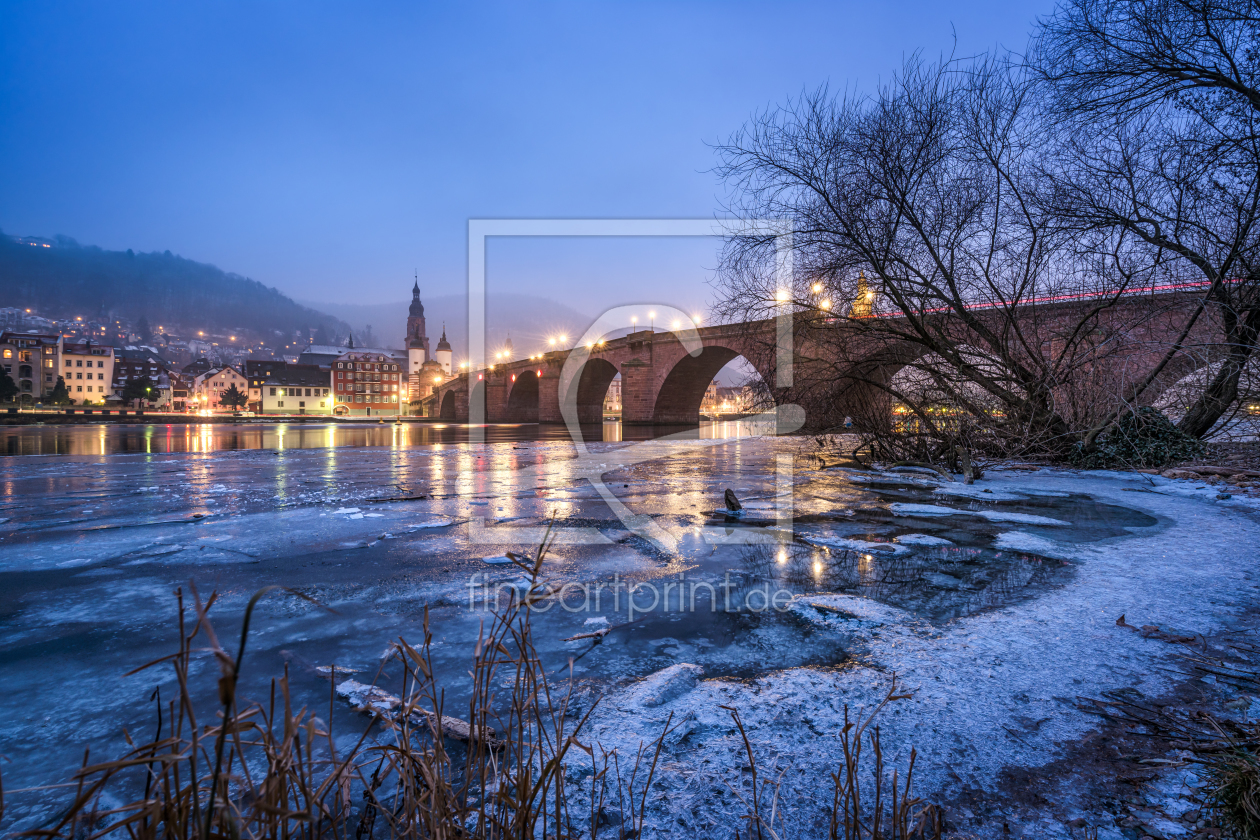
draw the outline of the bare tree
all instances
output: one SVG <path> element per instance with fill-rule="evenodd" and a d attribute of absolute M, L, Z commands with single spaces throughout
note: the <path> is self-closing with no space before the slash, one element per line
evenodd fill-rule
<path fill-rule="evenodd" d="M 789 290 L 776 287 L 774 242 L 743 237 L 728 241 L 718 282 L 724 317 L 747 320 L 790 308 L 797 314 L 798 382 L 790 398 L 806 402 L 814 426 L 866 409 L 858 424 L 868 429 L 893 422 L 893 406 L 949 449 L 965 416 L 971 438 L 1061 452 L 1079 440 L 1083 430 L 1114 413 L 1106 375 L 1116 367 L 1117 337 L 1128 327 L 1113 306 L 1139 276 L 1115 269 L 1111 257 L 1083 252 L 1040 200 L 1045 187 L 1041 162 L 1047 135 L 1020 71 L 1001 60 L 925 62 L 914 57 L 895 78 L 870 96 L 831 95 L 825 88 L 756 117 L 720 147 L 720 173 L 732 190 L 731 211 L 744 218 L 791 218 L 795 278 Z"/>
<path fill-rule="evenodd" d="M 1260 332 L 1260 140 L 1256 131 L 1260 108 L 1260 5 L 1250 0 L 1068 0 L 1041 26 L 1029 58 L 1052 98 L 1053 114 L 1067 134 L 1056 178 L 1054 211 L 1085 235 L 1106 231 L 1144 246 L 1147 266 L 1176 278 L 1202 282 L 1202 299 L 1177 340 L 1167 347 L 1161 365 L 1143 380 L 1132 396 L 1141 396 L 1178 357 L 1198 356 L 1196 364 L 1212 371 L 1179 423 L 1182 430 L 1199 437 L 1208 434 L 1238 401 Z M 1194 342 L 1191 331 L 1201 318 L 1216 330 L 1215 342 Z"/>

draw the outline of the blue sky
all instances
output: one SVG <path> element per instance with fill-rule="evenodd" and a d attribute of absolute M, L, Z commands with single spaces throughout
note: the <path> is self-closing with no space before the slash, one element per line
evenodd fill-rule
<path fill-rule="evenodd" d="M 760 109 L 822 83 L 867 90 L 916 49 L 931 54 L 1023 46 L 1036 16 L 1051 11 L 1050 2 L 726 3 L 525 3 L 0 2 L 0 229 L 15 235 L 66 235 L 111 249 L 168 250 L 252 277 L 300 299 L 377 304 L 406 296 L 415 268 L 428 295 L 457 292 L 463 284 L 468 217 L 713 217 L 722 202 L 711 146 Z M 713 241 L 501 241 L 491 246 L 489 288 L 550 296 L 591 315 L 610 305 L 658 300 L 694 310 L 710 298 Z"/>

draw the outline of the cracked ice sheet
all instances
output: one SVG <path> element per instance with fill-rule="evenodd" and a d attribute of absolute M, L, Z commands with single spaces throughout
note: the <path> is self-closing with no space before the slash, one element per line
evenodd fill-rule
<path fill-rule="evenodd" d="M 1044 546 L 1082 561 L 1073 581 L 1030 602 L 954 620 L 940 627 L 861 620 L 843 623 L 823 612 L 817 622 L 837 624 L 859 641 L 853 665 L 839 669 L 795 668 L 743 682 L 705 679 L 681 697 L 631 716 L 597 709 L 590 737 L 610 748 L 632 749 L 655 738 L 670 711 L 686 723 L 687 739 L 667 749 L 669 764 L 659 777 L 665 805 L 652 824 L 654 836 L 687 838 L 713 824 L 725 825 L 724 804 L 710 792 L 721 776 L 737 785 L 743 747 L 722 704 L 736 707 L 759 756 L 788 769 L 778 800 L 795 837 L 823 830 L 820 787 L 843 759 L 835 735 L 842 725 L 844 704 L 858 714 L 873 707 L 888 689 L 890 673 L 915 697 L 890 705 L 880 718 L 885 767 L 904 769 L 912 746 L 917 750 L 916 792 L 929 800 L 947 800 L 965 785 L 992 791 L 1003 767 L 1041 765 L 1060 757 L 1059 744 L 1073 741 L 1098 725 L 1096 718 L 1076 710 L 1071 699 L 1131 685 L 1152 696 L 1169 690 L 1176 649 L 1114 628 L 1121 613 L 1200 632 L 1255 630 L 1246 612 L 1260 602 L 1253 547 L 1260 542 L 1260 521 L 1252 510 L 1168 496 L 1124 492 L 1134 477 L 1044 470 L 1035 476 L 991 474 L 984 484 L 1005 492 L 1054 491 L 1091 494 L 1103 501 L 1137 507 L 1160 519 L 1164 526 L 1154 533 L 1109 539 L 1086 547 L 1067 544 Z M 1046 721 L 1033 733 L 1023 726 L 1028 719 Z M 867 615 L 886 615 L 888 610 L 873 604 Z"/>
<path fill-rule="evenodd" d="M 417 638 L 424 607 L 433 609 L 437 666 L 448 672 L 466 671 L 467 641 L 476 637 L 482 615 L 466 610 L 466 575 L 494 569 L 481 560 L 514 546 L 467 546 L 467 518 L 475 516 L 545 523 L 550 516 L 600 518 L 616 525 L 590 485 L 564 464 L 573 449 L 546 443 L 521 451 L 490 444 L 423 453 L 396 451 L 219 453 L 215 456 L 118 457 L 103 463 L 71 460 L 26 461 L 8 475 L 23 499 L 48 499 L 0 513 L 20 520 L 21 530 L 0 530 L 0 563 L 16 556 L 3 596 L 10 649 L 0 659 L 12 701 L 0 711 L 0 736 L 9 744 L 14 777 L 28 780 L 37 766 L 47 781 L 61 781 L 81 756 L 77 746 L 116 747 L 119 725 L 147 726 L 151 710 L 142 703 L 163 674 L 120 675 L 171 650 L 172 591 L 194 577 L 203 590 L 220 589 L 222 626 L 229 629 L 250 593 L 272 582 L 295 586 L 337 611 L 336 615 L 277 593 L 262 603 L 242 678 L 260 691 L 286 658 L 299 682 L 312 662 L 374 668 L 389 638 Z M 655 735 L 651 721 L 664 719 L 672 704 L 708 723 L 694 731 L 699 753 L 713 756 L 711 741 L 730 727 L 720 710 L 691 706 L 688 697 L 734 699 L 758 719 L 759 739 L 783 738 L 789 755 L 831 744 L 841 703 L 872 703 L 884 684 L 879 674 L 847 664 L 809 668 L 791 667 L 720 681 L 669 683 L 684 691 L 608 736 Z M 776 445 L 795 452 L 798 442 L 747 441 L 740 445 L 684 444 L 672 455 L 605 473 L 605 481 L 625 494 L 635 510 L 655 514 L 677 531 L 702 531 L 713 503 L 726 485 L 750 500 L 773 500 L 778 493 L 769 463 Z M 632 646 L 611 635 L 598 652 L 607 658 L 602 676 L 640 677 L 647 649 L 655 669 L 702 661 L 733 669 L 749 657 L 807 644 L 790 625 L 742 635 L 739 644 L 714 645 L 714 638 L 683 637 L 683 622 L 664 623 L 657 637 Z M 957 685 L 952 671 L 933 670 L 941 629 L 917 620 L 913 626 L 848 624 L 835 631 L 861 663 L 900 670 L 962 704 L 982 685 Z M 978 680 L 969 650 L 979 650 L 998 671 L 990 702 L 1001 702 L 1008 677 L 991 660 L 1012 645 L 1025 655 L 1029 637 L 1053 646 L 1054 635 L 1013 623 L 980 629 L 995 616 L 1039 616 L 1064 591 L 1080 591 L 1080 577 L 1017 607 L 944 625 L 953 647 L 970 627 L 981 635 L 968 650 L 943 649 L 939 660 L 974 682 Z M 682 545 L 678 558 L 661 558 L 631 544 L 557 552 L 546 573 L 554 581 L 621 574 L 660 579 L 703 562 L 715 547 L 698 538 Z M 1078 478 L 1047 472 L 996 477 L 983 485 L 1026 496 L 1099 490 L 1105 500 L 1132 507 L 1189 502 L 1114 490 L 1161 485 L 1125 477 Z M 864 489 L 862 505 L 850 504 L 843 475 L 798 472 L 798 485 L 814 482 L 829 506 L 861 509 L 855 520 L 889 508 Z M 539 621 L 554 652 L 570 650 L 556 642 L 585 623 L 554 610 Z M 1056 526 L 1041 534 L 1088 567 L 1096 560 L 1068 539 L 1072 528 Z M 923 500 L 935 484 L 926 477 L 892 475 L 877 488 L 913 487 Z M 196 556 L 233 548 L 257 556 L 258 562 L 197 563 Z M 37 726 L 42 742 L 75 745 L 60 757 L 20 746 Z M 740 745 L 726 740 L 722 762 L 702 766 L 683 755 L 678 764 L 694 769 L 733 766 Z M 834 754 L 820 749 L 818 758 L 800 757 L 801 767 L 833 769 Z M 324 703 L 328 684 L 313 677 L 297 690 L 314 692 L 309 702 Z M 978 522 L 962 515 L 942 518 L 951 535 Z M 370 501 L 419 490 L 431 498 L 404 502 Z M 403 527 L 447 519 L 454 524 L 405 534 Z M 382 515 L 358 520 L 332 513 L 344 507 Z M 41 564 L 52 558 L 90 563 L 60 569 Z M 359 731 L 349 712 L 338 723 L 345 734 Z M 881 539 L 903 524 L 886 515 Z M 966 729 L 1001 739 L 1001 727 Z M 1122 609 L 1097 619 L 1103 633 Z M 521 466 L 534 469 L 526 482 L 512 476 Z M 950 681 L 942 688 L 926 681 L 941 672 Z M 1141 612 L 1127 596 L 1115 599 L 1138 616 Z M 52 499 L 39 486 L 66 486 Z M 1117 565 L 1121 573 L 1145 574 L 1150 570 Z M 592 675 L 597 655 L 578 664 Z M 1146 545 L 1126 537 L 1105 544 Z M 162 491 L 132 492 L 130 482 Z M 1149 620 L 1187 622 L 1155 613 Z M 40 723 L 41 709 L 59 710 Z M 909 719 L 909 704 L 895 719 Z"/>

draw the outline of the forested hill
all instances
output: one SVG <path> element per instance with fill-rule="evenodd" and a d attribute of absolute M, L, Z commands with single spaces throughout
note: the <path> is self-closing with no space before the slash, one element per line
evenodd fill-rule
<path fill-rule="evenodd" d="M 204 330 L 207 334 L 233 332 L 254 333 L 259 338 L 323 328 L 327 336 L 345 335 L 350 327 L 340 320 L 298 304 L 275 289 L 248 278 L 171 254 L 109 251 L 93 246 L 82 246 L 64 236 L 51 241 L 52 247 L 23 245 L 6 235 L 0 235 L 0 307 L 29 307 L 45 317 L 61 318 L 81 316 L 86 320 L 121 319 L 135 324 L 142 316 L 152 325 L 166 325 L 167 332 Z"/>

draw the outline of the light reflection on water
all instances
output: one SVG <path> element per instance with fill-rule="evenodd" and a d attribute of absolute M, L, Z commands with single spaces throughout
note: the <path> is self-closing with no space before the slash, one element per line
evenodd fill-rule
<path fill-rule="evenodd" d="M 345 447 L 418 447 L 465 443 L 474 439 L 475 426 L 446 423 L 347 423 L 317 422 L 287 423 L 240 423 L 35 425 L 0 427 L 0 455 L 84 455 L 188 453 L 243 450 L 331 449 Z M 747 419 L 726 421 L 704 421 L 698 426 L 624 426 L 616 420 L 580 428 L 583 440 L 612 442 L 646 440 L 670 435 L 684 438 L 721 439 L 773 434 L 773 423 Z M 571 440 L 568 429 L 562 425 L 518 424 L 494 424 L 480 427 L 486 443 Z"/>

